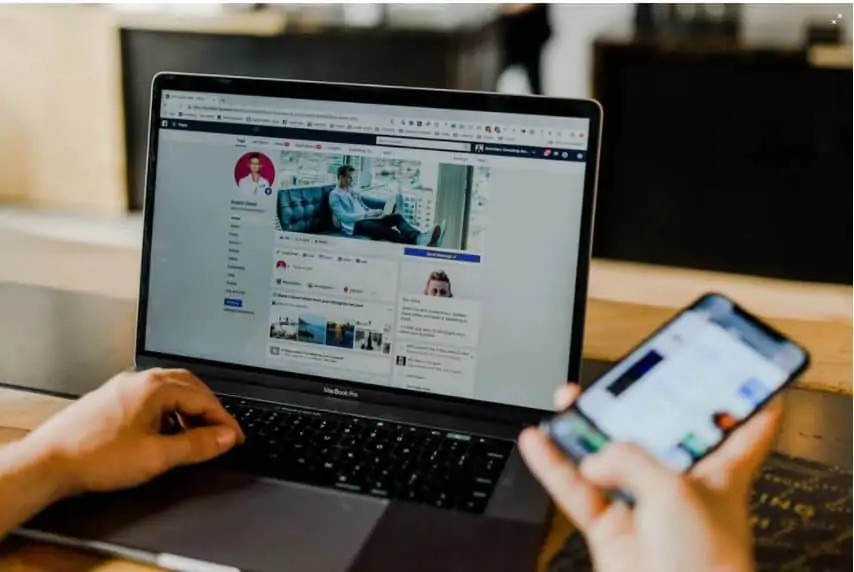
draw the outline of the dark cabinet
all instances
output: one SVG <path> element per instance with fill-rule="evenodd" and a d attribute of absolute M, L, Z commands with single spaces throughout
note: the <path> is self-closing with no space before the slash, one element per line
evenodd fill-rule
<path fill-rule="evenodd" d="M 600 257 L 793 279 L 851 284 L 852 277 L 852 70 L 812 67 L 804 50 L 760 49 L 734 45 L 692 45 L 676 43 L 598 41 L 594 49 L 594 95 L 604 107 L 603 145 L 593 254 Z"/>

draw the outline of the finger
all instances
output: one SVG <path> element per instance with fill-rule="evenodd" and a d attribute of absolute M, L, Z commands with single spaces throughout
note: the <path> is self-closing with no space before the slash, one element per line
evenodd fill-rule
<path fill-rule="evenodd" d="M 160 449 L 164 464 L 164 471 L 178 466 L 199 463 L 210 460 L 224 453 L 234 446 L 237 441 L 237 434 L 232 427 L 223 425 L 218 426 L 198 427 L 175 435 L 165 436 L 157 436 L 157 445 Z"/>
<path fill-rule="evenodd" d="M 152 376 L 161 383 L 177 383 L 216 397 L 210 388 L 190 371 L 185 369 L 170 369 L 154 368 L 143 372 Z"/>
<path fill-rule="evenodd" d="M 219 402 L 219 399 L 208 386 L 192 373 L 187 370 L 179 369 L 174 369 L 170 370 L 163 370 L 165 374 L 165 381 L 169 383 L 179 384 L 187 387 L 193 390 L 199 391 L 208 395 Z M 238 439 L 240 443 L 245 442 L 245 435 L 240 425 L 235 418 L 234 423 L 235 428 L 238 432 Z M 226 411 L 226 414 L 233 419 L 232 415 Z"/>
<path fill-rule="evenodd" d="M 165 370 L 161 370 L 161 374 L 169 381 L 179 382 L 211 395 L 215 397 L 215 395 L 209 387 L 190 371 L 185 369 L 167 369 Z"/>
<path fill-rule="evenodd" d="M 167 382 L 158 387 L 156 394 L 158 409 L 158 415 L 169 412 L 176 411 L 185 416 L 201 418 L 207 425 L 221 425 L 230 427 L 235 433 L 241 443 L 245 438 L 243 432 L 236 420 L 225 410 L 219 400 L 213 395 L 179 383 Z"/>
<path fill-rule="evenodd" d="M 580 385 L 570 382 L 562 386 L 555 392 L 554 401 L 557 410 L 566 410 L 576 399 L 581 392 Z"/>
<path fill-rule="evenodd" d="M 232 422 L 237 433 L 239 443 L 245 442 L 245 435 L 242 428 L 233 416 L 222 407 L 219 399 L 208 386 L 190 371 L 183 369 L 173 369 L 171 370 L 165 370 L 169 375 L 169 381 L 186 385 L 191 388 L 202 392 L 208 395 L 219 403 L 221 411 L 225 413 Z M 209 420 L 202 418 L 207 422 L 216 422 L 216 420 Z"/>
<path fill-rule="evenodd" d="M 548 437 L 538 429 L 528 428 L 520 436 L 518 444 L 523 458 L 533 473 L 557 504 L 578 527 L 584 533 L 607 506 L 607 501 L 600 491 L 582 477 L 569 459 L 553 445 Z"/>
<path fill-rule="evenodd" d="M 593 484 L 606 489 L 619 489 L 627 492 L 640 501 L 646 498 L 656 498 L 662 494 L 666 494 L 678 479 L 677 475 L 638 446 L 627 443 L 611 443 L 600 452 L 584 459 L 580 471 L 585 478 Z"/>
<path fill-rule="evenodd" d="M 700 461 L 692 472 L 695 477 L 711 479 L 713 484 L 723 485 L 734 482 L 742 486 L 749 486 L 764 460 L 772 448 L 782 419 L 782 399 L 778 397 L 773 400 L 753 417 L 731 434 L 716 451 Z"/>

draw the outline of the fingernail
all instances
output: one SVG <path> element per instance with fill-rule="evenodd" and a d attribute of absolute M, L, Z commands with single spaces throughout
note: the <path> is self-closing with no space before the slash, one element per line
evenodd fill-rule
<path fill-rule="evenodd" d="M 217 429 L 216 438 L 217 444 L 221 447 L 227 447 L 233 444 L 235 440 L 236 435 L 233 429 L 225 427 Z"/>

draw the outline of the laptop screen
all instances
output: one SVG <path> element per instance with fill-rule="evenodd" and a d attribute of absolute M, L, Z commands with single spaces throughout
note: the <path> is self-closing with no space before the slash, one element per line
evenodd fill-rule
<path fill-rule="evenodd" d="M 589 130 L 589 119 L 164 90 L 161 96 L 144 350 L 155 352 L 500 404 L 551 409 L 553 390 L 566 381 L 570 353 Z"/>

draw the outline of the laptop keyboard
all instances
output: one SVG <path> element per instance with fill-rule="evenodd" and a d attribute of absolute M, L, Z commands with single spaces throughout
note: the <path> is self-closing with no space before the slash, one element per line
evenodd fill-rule
<path fill-rule="evenodd" d="M 270 403 L 223 397 L 222 405 L 238 420 L 247 437 L 245 444 L 234 449 L 216 461 L 218 465 L 253 474 L 380 497 L 426 504 L 445 509 L 455 509 L 477 514 L 484 512 L 513 446 L 514 442 L 352 416 L 292 408 Z"/>

